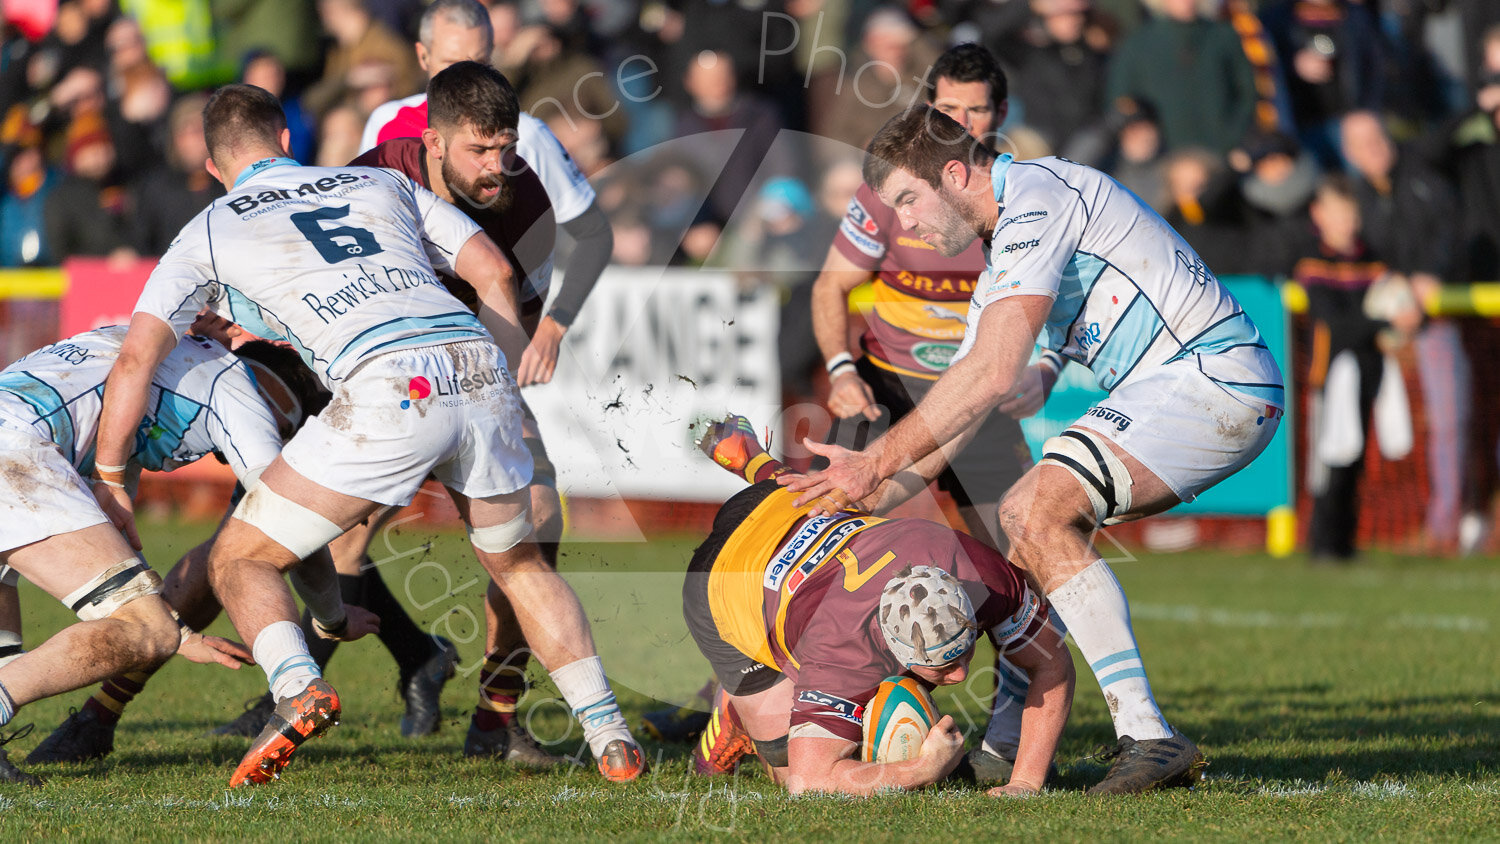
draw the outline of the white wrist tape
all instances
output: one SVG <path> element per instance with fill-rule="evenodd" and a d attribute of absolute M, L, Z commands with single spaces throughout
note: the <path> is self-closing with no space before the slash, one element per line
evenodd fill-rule
<path fill-rule="evenodd" d="M 828 360 L 825 364 L 826 371 L 831 374 L 840 367 L 847 364 L 852 365 L 854 360 L 851 354 L 847 352 L 841 352 Z"/>

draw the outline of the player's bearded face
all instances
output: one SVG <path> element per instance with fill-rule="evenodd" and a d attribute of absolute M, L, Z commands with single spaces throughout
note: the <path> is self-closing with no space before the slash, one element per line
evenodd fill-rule
<path fill-rule="evenodd" d="M 505 213 L 514 201 L 514 187 L 503 172 L 481 172 L 466 178 L 455 164 L 453 156 L 446 156 L 442 162 L 442 176 L 445 183 L 455 196 L 471 205 L 497 213 Z"/>
<path fill-rule="evenodd" d="M 496 213 L 505 213 L 514 202 L 514 187 L 507 175 L 517 167 L 517 159 L 514 152 L 515 132 L 503 131 L 495 135 L 481 135 L 469 125 L 450 133 L 441 165 L 442 178 L 456 200 Z"/>
<path fill-rule="evenodd" d="M 919 221 L 915 231 L 918 236 L 930 243 L 945 257 L 954 257 L 965 251 L 977 237 L 974 227 L 960 213 L 956 197 L 949 196 L 946 188 L 937 191 L 934 206 L 925 220 Z"/>

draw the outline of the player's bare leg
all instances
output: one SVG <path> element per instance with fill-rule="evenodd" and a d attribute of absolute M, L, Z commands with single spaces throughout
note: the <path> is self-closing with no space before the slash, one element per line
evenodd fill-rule
<path fill-rule="evenodd" d="M 1154 699 L 1130 622 L 1129 607 L 1124 591 L 1091 542 L 1099 515 L 1077 475 L 1058 465 L 1044 461 L 1026 473 L 1007 495 L 999 510 L 1000 523 L 1011 544 L 1010 558 L 1047 597 L 1093 671 L 1106 700 L 1119 741 L 1116 763 L 1104 780 L 1089 793 L 1120 793 L 1195 783 L 1204 764 L 1197 747 L 1170 727 Z M 1107 444 L 1129 473 L 1131 505 L 1121 519 L 1141 518 L 1173 507 L 1180 501 L 1165 483 L 1131 455 L 1101 436 L 1093 441 Z"/>
<path fill-rule="evenodd" d="M 748 752 L 756 754 L 765 770 L 775 782 L 785 785 L 788 770 L 787 745 L 793 699 L 794 683 L 784 678 L 769 688 L 749 695 L 728 695 L 721 687 L 716 696 L 709 725 L 705 730 L 694 756 L 695 769 L 699 774 L 731 772 L 737 759 Z"/>
<path fill-rule="evenodd" d="M 277 706 L 274 714 L 231 778 L 231 786 L 268 781 L 277 776 L 301 742 L 319 735 L 337 723 L 340 711 L 338 695 L 321 677 L 297 621 L 297 608 L 283 576 L 301 562 L 301 557 L 322 547 L 334 536 L 366 518 L 382 505 L 330 490 L 306 478 L 277 457 L 220 532 L 209 558 L 209 578 L 214 590 L 241 636 L 250 644 L 257 663 L 265 670 Z M 282 541 L 301 546 L 301 554 L 289 549 Z M 276 531 L 283 541 L 273 540 L 265 531 Z"/>
<path fill-rule="evenodd" d="M 542 556 L 526 513 L 530 494 L 516 493 L 472 500 L 458 493 L 451 493 L 460 514 L 471 530 L 471 539 L 480 562 L 511 603 L 518 623 L 533 653 L 547 668 L 553 680 L 584 729 L 584 735 L 605 777 L 619 781 L 634 779 L 644 770 L 644 757 L 624 721 L 597 655 L 587 619 L 574 591 Z"/>
<path fill-rule="evenodd" d="M 121 587 L 112 587 L 110 573 L 120 564 L 136 564 L 134 553 L 111 525 L 103 524 L 55 536 L 0 554 L 0 559 L 54 597 L 80 605 L 80 621 L 54 635 L 32 651 L 20 655 L 0 667 L 0 729 L 13 718 L 17 709 L 26 703 L 75 689 L 122 671 L 156 668 L 176 651 L 179 643 L 178 628 L 166 605 L 143 573 Z M 35 782 L 33 778 L 13 768 L 0 749 L 0 780 Z"/>
<path fill-rule="evenodd" d="M 492 580 L 488 585 L 485 604 L 486 628 L 486 653 L 479 677 L 479 700 L 472 715 L 463 750 L 467 757 L 495 757 L 510 763 L 540 769 L 555 767 L 567 760 L 547 752 L 528 731 L 517 715 L 519 700 L 526 690 L 526 673 L 532 654 L 513 608 L 500 587 Z M 534 482 L 529 489 L 531 521 L 543 559 L 555 571 L 563 524 L 560 498 L 554 486 Z"/>
<path fill-rule="evenodd" d="M 81 762 L 106 756 L 112 752 L 116 727 L 125 709 L 144 688 L 157 668 L 143 668 L 114 674 L 101 683 L 92 696 L 73 712 L 27 756 L 27 762 Z M 162 597 L 188 627 L 195 631 L 202 631 L 217 618 L 222 609 L 210 588 L 207 571 L 208 551 L 214 541 L 212 537 L 185 554 L 163 579 Z M 250 736 L 260 731 L 275 704 L 271 705 Z"/>

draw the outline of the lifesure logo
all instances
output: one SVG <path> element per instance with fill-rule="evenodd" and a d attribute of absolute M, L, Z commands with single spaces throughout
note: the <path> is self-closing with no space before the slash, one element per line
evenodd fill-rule
<path fill-rule="evenodd" d="M 408 399 L 402 400 L 399 406 L 403 409 L 409 409 L 414 401 L 424 399 L 431 395 L 431 385 L 426 377 L 418 376 L 411 379 L 408 385 Z"/>

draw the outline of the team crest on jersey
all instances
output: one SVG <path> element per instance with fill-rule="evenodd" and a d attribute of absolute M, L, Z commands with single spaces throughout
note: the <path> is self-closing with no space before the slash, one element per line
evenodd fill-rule
<path fill-rule="evenodd" d="M 942 371 L 949 368 L 958 350 L 957 345 L 944 343 L 920 343 L 913 346 L 911 353 L 913 359 L 926 369 L 934 371 Z"/>
<path fill-rule="evenodd" d="M 857 724 L 862 724 L 864 711 L 864 707 L 854 702 L 844 698 L 813 690 L 805 690 L 798 695 L 799 702 L 812 704 L 832 711 L 837 716 Z"/>

